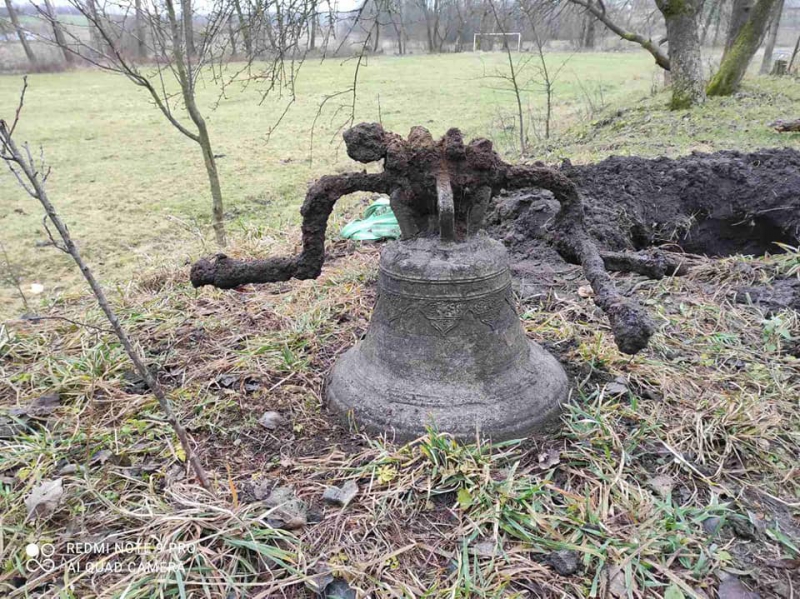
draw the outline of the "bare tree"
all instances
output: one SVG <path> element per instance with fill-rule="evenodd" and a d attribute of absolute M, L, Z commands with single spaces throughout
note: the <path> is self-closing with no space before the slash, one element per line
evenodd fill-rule
<path fill-rule="evenodd" d="M 506 33 L 503 22 L 498 13 L 493 0 L 487 0 L 495 19 L 496 24 L 503 36 L 504 44 L 504 48 L 507 58 L 509 69 L 508 74 L 498 74 L 497 76 L 503 78 L 510 84 L 516 100 L 518 125 L 520 148 L 520 153 L 524 156 L 527 152 L 527 148 L 525 130 L 525 123 L 522 102 L 522 85 L 519 77 L 520 65 L 516 65 L 508 45 L 505 41 Z"/>
<path fill-rule="evenodd" d="M 45 4 L 45 10 L 52 25 L 53 32 L 55 41 L 61 50 L 65 61 L 68 65 L 74 63 L 74 56 L 67 46 L 63 31 L 60 23 L 57 18 L 55 11 L 50 0 L 44 0 Z"/>
<path fill-rule="evenodd" d="M 578 6 L 582 7 L 591 15 L 606 26 L 610 30 L 624 40 L 639 44 L 652 55 L 657 65 L 666 70 L 669 71 L 671 67 L 669 58 L 661 49 L 657 42 L 640 34 L 626 29 L 613 19 L 608 13 L 605 4 L 602 0 L 568 0 Z"/>
<path fill-rule="evenodd" d="M 37 68 L 37 59 L 27 37 L 27 33 L 20 24 L 16 10 L 11 0 L 5 0 L 5 3 L 9 18 L 23 48 L 29 63 L 32 68 Z"/>
<path fill-rule="evenodd" d="M 125 20 L 105 13 L 91 0 L 85 4 L 79 0 L 70 0 L 73 6 L 88 20 L 91 29 L 99 38 L 89 45 L 77 35 L 71 34 L 73 51 L 91 63 L 105 70 L 121 74 L 134 84 L 147 90 L 152 101 L 171 125 L 200 148 L 205 168 L 212 200 L 212 222 L 217 242 L 221 247 L 226 244 L 223 199 L 216 159 L 205 119 L 196 101 L 196 87 L 203 70 L 221 50 L 218 43 L 227 15 L 221 2 L 217 3 L 207 18 L 201 49 L 193 57 L 187 52 L 185 41 L 194 37 L 185 28 L 192 25 L 194 18 L 178 17 L 173 0 L 164 0 L 163 4 L 153 2 L 147 9 L 140 4 L 135 12 L 142 29 L 137 28 L 137 44 L 146 44 L 144 29 L 149 29 L 149 39 L 153 45 L 150 51 L 156 59 L 153 66 L 140 65 L 124 49 Z M 165 76 L 172 76 L 179 86 L 180 92 L 178 96 L 170 92 L 164 81 Z M 176 104 L 181 104 L 186 111 L 187 117 L 183 117 L 174 109 Z M 191 4 L 182 0 L 187 7 Z M 164 14 L 158 9 L 164 7 Z"/>
<path fill-rule="evenodd" d="M 177 435 L 188 461 L 203 487 L 210 491 L 212 486 L 190 442 L 185 429 L 174 413 L 170 402 L 160 384 L 145 363 L 144 358 L 120 323 L 103 290 L 90 268 L 83 259 L 66 226 L 56 211 L 46 191 L 46 183 L 50 169 L 43 163 L 37 164 L 27 144 L 20 148 L 15 141 L 14 134 L 23 107 L 27 80 L 25 80 L 19 102 L 13 122 L 9 125 L 5 120 L 0 119 L 0 156 L 25 192 L 40 203 L 46 212 L 46 218 L 53 224 L 61 240 L 59 244 L 51 234 L 51 239 L 55 247 L 70 255 L 77 265 L 92 291 L 99 306 L 108 320 L 114 332 L 137 371 L 155 396 L 170 425 Z"/>
<path fill-rule="evenodd" d="M 658 65 L 669 72 L 672 85 L 672 95 L 669 106 L 673 109 L 683 109 L 701 103 L 705 100 L 698 25 L 697 21 L 703 0 L 656 0 L 656 6 L 664 17 L 667 31 L 668 55 L 664 54 L 660 47 L 660 43 L 646 36 L 628 30 L 610 17 L 602 0 L 567 0 L 582 7 L 610 30 L 623 39 L 639 44 L 651 54 Z"/>
<path fill-rule="evenodd" d="M 784 5 L 784 0 L 778 0 L 775 6 L 771 22 L 770 21 L 769 32 L 765 46 L 764 54 L 760 70 L 760 74 L 768 74 L 771 70 L 774 51 L 776 45 L 778 32 L 779 31 Z"/>

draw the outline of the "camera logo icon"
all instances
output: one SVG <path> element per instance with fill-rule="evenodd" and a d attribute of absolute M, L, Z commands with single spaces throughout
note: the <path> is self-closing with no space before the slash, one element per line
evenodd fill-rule
<path fill-rule="evenodd" d="M 40 544 L 34 543 L 30 543 L 25 548 L 25 555 L 28 559 L 25 563 L 25 567 L 27 571 L 32 573 L 37 572 L 45 573 L 52 572 L 55 568 L 55 562 L 52 558 L 55 552 L 55 548 L 53 544 L 49 543 L 44 543 Z"/>

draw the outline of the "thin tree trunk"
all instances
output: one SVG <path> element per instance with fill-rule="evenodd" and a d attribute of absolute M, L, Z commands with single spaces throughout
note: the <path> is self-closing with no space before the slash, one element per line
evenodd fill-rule
<path fill-rule="evenodd" d="M 71 65 L 74 61 L 74 55 L 69 50 L 60 24 L 57 19 L 56 13 L 52 5 L 51 0 L 45 0 L 45 8 L 52 27 L 55 40 L 62 52 L 65 62 Z"/>
<path fill-rule="evenodd" d="M 191 71 L 187 70 L 185 61 L 180 42 L 180 32 L 174 7 L 173 0 L 165 0 L 173 41 L 174 62 L 180 84 L 185 106 L 190 117 L 198 130 L 198 142 L 202 151 L 212 197 L 212 222 L 218 245 L 222 247 L 226 246 L 226 239 L 224 223 L 224 207 L 218 173 L 207 127 L 205 121 L 196 104 L 194 94 L 194 83 L 191 78 Z"/>
<path fill-rule="evenodd" d="M 95 2 L 95 0 L 86 0 L 89 15 L 92 21 L 89 25 L 90 43 L 93 50 L 98 54 L 103 54 L 105 50 L 105 46 L 102 35 L 99 32 L 100 20 Z"/>
<path fill-rule="evenodd" d="M 711 23 L 715 20 L 715 17 L 718 17 L 718 13 L 721 9 L 722 4 L 723 0 L 716 0 L 712 5 L 709 11 L 708 16 L 703 25 L 700 41 L 701 47 L 705 45 L 707 40 L 707 36 L 710 28 Z"/>
<path fill-rule="evenodd" d="M 249 20 L 246 20 L 243 13 L 240 0 L 234 0 L 233 3 L 237 16 L 238 22 L 243 38 L 247 60 L 251 60 L 253 57 L 253 53 L 251 32 Z"/>
<path fill-rule="evenodd" d="M 725 53 L 729 51 L 735 40 L 738 36 L 742 28 L 749 19 L 750 15 L 756 4 L 757 0 L 733 0 L 725 46 Z"/>
<path fill-rule="evenodd" d="M 183 23 L 183 29 L 187 59 L 196 56 L 196 49 L 194 40 L 192 0 L 180 0 L 181 2 L 182 19 Z"/>
<path fill-rule="evenodd" d="M 719 44 L 719 40 L 721 28 L 722 20 L 722 7 L 721 5 L 716 15 L 714 35 L 712 42 L 712 47 L 717 47 Z"/>
<path fill-rule="evenodd" d="M 237 50 L 235 34 L 233 26 L 233 19 L 232 17 L 228 19 L 228 29 L 229 39 L 231 46 L 231 50 L 233 58 L 237 55 Z"/>
<path fill-rule="evenodd" d="M 800 36 L 798 36 L 795 46 L 788 65 L 787 70 L 787 74 L 791 74 L 797 57 L 800 50 Z"/>
<path fill-rule="evenodd" d="M 144 16 L 142 10 L 141 0 L 135 0 L 135 28 L 137 40 L 137 54 L 140 59 L 143 59 L 147 57 L 146 35 L 145 29 Z"/>
<path fill-rule="evenodd" d="M 133 344 L 126 331 L 122 326 L 106 297 L 104 291 L 83 259 L 68 230 L 50 201 L 39 173 L 35 170 L 35 166 L 25 159 L 12 137 L 13 129 L 10 131 L 4 121 L 0 120 L 0 139 L 4 154 L 10 156 L 22 172 L 18 177 L 22 186 L 31 196 L 39 201 L 45 210 L 47 217 L 54 225 L 64 243 L 63 250 L 68 253 L 79 267 L 93 294 L 128 356 L 132 361 L 137 372 L 153 393 L 165 415 L 167 421 L 177 435 L 188 461 L 203 487 L 211 492 L 211 484 L 196 454 L 193 450 L 185 429 L 174 413 L 170 402 L 163 389 L 146 365 L 143 357 Z M 29 183 L 30 188 L 21 181 L 22 173 Z"/>
<path fill-rule="evenodd" d="M 778 0 L 758 0 L 753 9 L 749 11 L 749 19 L 738 28 L 738 34 L 724 54 L 720 67 L 709 83 L 707 90 L 708 96 L 729 96 L 737 90 L 754 55 L 757 51 L 762 41 L 775 4 Z"/>
<path fill-rule="evenodd" d="M 5 0 L 5 4 L 12 24 L 21 43 L 31 67 L 34 68 L 37 66 L 37 59 L 26 37 L 26 33 L 20 25 L 16 11 L 11 1 L 12 0 Z"/>
<path fill-rule="evenodd" d="M 777 41 L 777 37 L 779 29 L 784 5 L 784 0 L 777 0 L 774 11 L 766 43 L 760 71 L 761 74 L 768 74 L 771 69 L 774 50 Z"/>
<path fill-rule="evenodd" d="M 596 29 L 595 25 L 596 23 L 596 18 L 588 12 L 585 16 L 585 25 L 581 47 L 588 50 L 593 50 L 595 47 L 596 35 L 595 37 Z"/>
<path fill-rule="evenodd" d="M 373 53 L 377 53 L 379 49 L 380 39 L 380 24 L 378 20 L 380 15 L 376 15 L 375 31 L 375 35 L 373 47 Z"/>
<path fill-rule="evenodd" d="M 310 33 L 309 50 L 315 50 L 316 46 L 317 26 L 318 26 L 317 19 L 318 19 L 317 12 L 317 7 L 316 2 L 312 2 L 311 7 L 311 12 L 310 16 L 311 20 Z"/>
<path fill-rule="evenodd" d="M 669 57 L 672 92 L 670 108 L 674 110 L 692 107 L 705 101 L 705 93 L 703 85 L 703 76 L 697 20 L 698 7 L 694 0 L 657 0 L 657 6 L 664 16 L 669 44 Z"/>

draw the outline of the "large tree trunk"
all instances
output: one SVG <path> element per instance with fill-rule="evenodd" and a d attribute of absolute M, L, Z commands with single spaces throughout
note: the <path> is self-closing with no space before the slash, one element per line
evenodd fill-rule
<path fill-rule="evenodd" d="M 61 50 L 65 61 L 68 65 L 74 63 L 74 55 L 68 48 L 64 34 L 59 23 L 54 9 L 50 0 L 45 0 L 45 9 L 53 29 L 53 33 L 57 44 Z"/>
<path fill-rule="evenodd" d="M 700 4 L 695 0 L 655 0 L 665 19 L 667 33 L 671 83 L 672 87 L 671 109 L 685 109 L 704 102 L 705 96 L 697 19 Z"/>
<path fill-rule="evenodd" d="M 778 0 L 775 7 L 766 43 L 760 71 L 761 74 L 768 74 L 771 69 L 773 56 L 784 5 L 784 0 Z"/>
<path fill-rule="evenodd" d="M 725 45 L 725 52 L 729 51 L 744 25 L 749 19 L 751 13 L 756 4 L 757 0 L 733 0 Z"/>
<path fill-rule="evenodd" d="M 34 68 L 37 66 L 37 59 L 29 43 L 24 30 L 20 25 L 16 11 L 11 1 L 12 0 L 5 0 L 5 4 L 8 12 L 9 18 L 23 47 L 23 48 L 31 67 Z"/>
<path fill-rule="evenodd" d="M 747 11 L 749 16 L 746 22 L 736 25 L 737 34 L 726 50 L 719 68 L 709 83 L 707 90 L 708 96 L 723 96 L 730 95 L 737 90 L 754 55 L 761 44 L 775 4 L 779 0 L 758 0 L 753 8 Z"/>
<path fill-rule="evenodd" d="M 143 59 L 147 57 L 146 34 L 145 30 L 144 15 L 142 9 L 141 0 L 135 0 L 135 30 L 137 41 L 137 54 L 138 58 Z"/>

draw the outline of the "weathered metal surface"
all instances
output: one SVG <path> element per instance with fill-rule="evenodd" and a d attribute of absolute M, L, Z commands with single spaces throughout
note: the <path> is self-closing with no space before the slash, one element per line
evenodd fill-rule
<path fill-rule="evenodd" d="M 431 426 L 464 439 L 474 439 L 476 430 L 496 440 L 517 437 L 552 426 L 568 391 L 567 376 L 556 360 L 536 344 L 527 339 L 515 308 L 505 247 L 482 234 L 457 244 L 430 237 L 391 243 L 381 253 L 378 297 L 366 337 L 337 361 L 328 382 L 327 397 L 331 407 L 373 431 L 387 432 L 402 440 L 414 439 Z"/>

